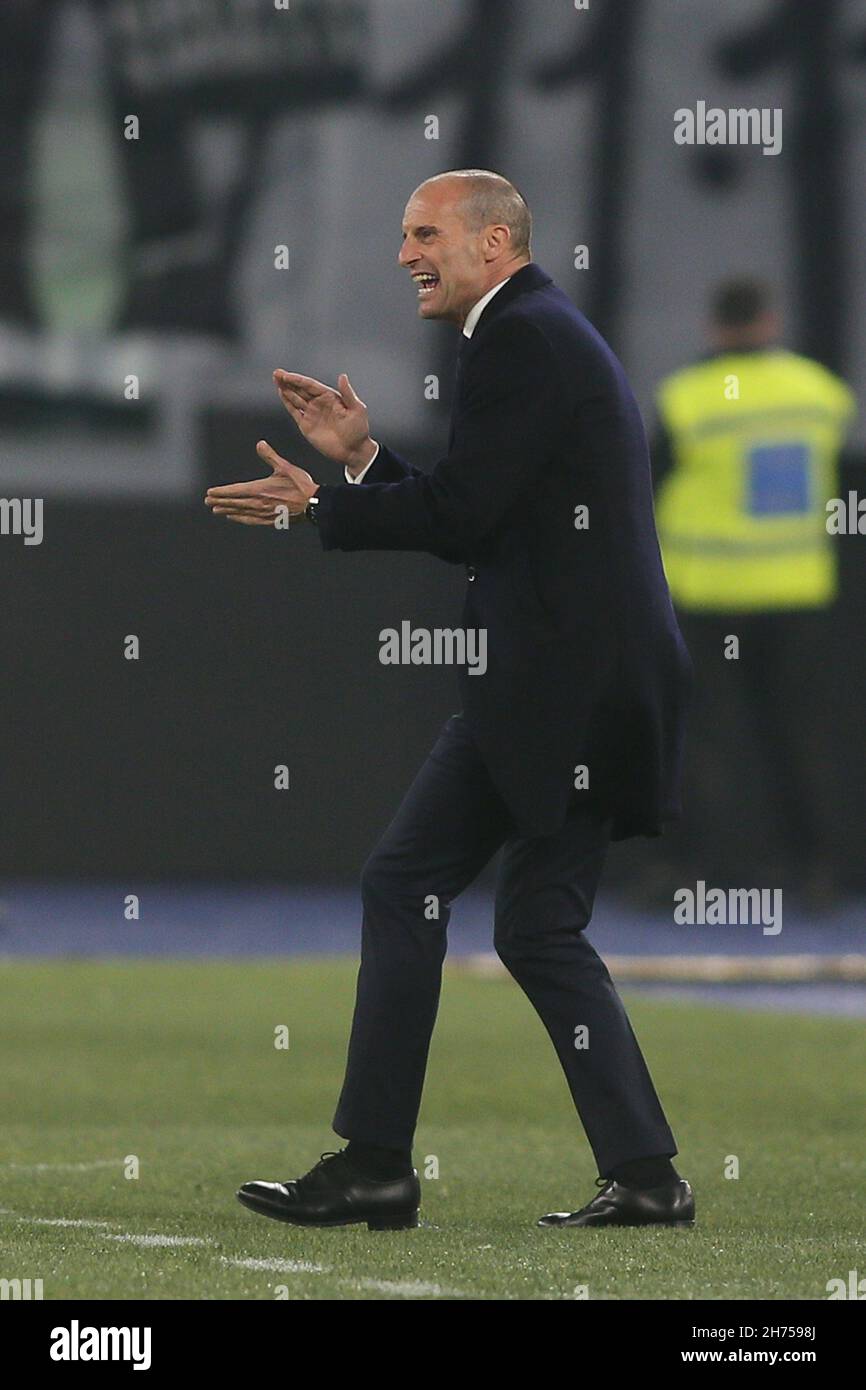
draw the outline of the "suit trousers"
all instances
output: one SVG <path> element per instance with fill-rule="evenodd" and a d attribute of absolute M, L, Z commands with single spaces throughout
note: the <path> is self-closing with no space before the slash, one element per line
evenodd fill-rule
<path fill-rule="evenodd" d="M 609 821 L 590 805 L 576 801 L 559 833 L 542 837 L 520 837 L 472 739 L 463 715 L 450 717 L 362 873 L 363 918 L 361 959 L 345 1079 L 332 1127 L 345 1139 L 410 1150 L 418 1117 L 429 1047 L 438 1007 L 450 906 L 501 846 L 503 854 L 496 887 L 494 945 L 498 955 L 534 1006 L 552 1040 L 601 1175 L 634 1158 L 676 1154 L 676 1147 L 632 1028 L 604 963 L 585 936 L 609 841 Z"/>

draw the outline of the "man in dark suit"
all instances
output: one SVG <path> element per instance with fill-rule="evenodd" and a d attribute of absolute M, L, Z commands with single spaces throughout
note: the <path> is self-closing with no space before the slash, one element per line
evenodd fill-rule
<path fill-rule="evenodd" d="M 677 813 L 683 717 L 690 670 L 664 580 L 653 518 L 650 471 L 643 425 L 623 369 L 598 333 L 530 257 L 530 212 L 518 191 L 500 175 L 470 169 L 437 176 L 417 189 L 406 206 L 400 262 L 417 286 L 420 317 L 449 319 L 462 330 L 449 452 L 427 476 L 370 438 L 366 410 L 343 375 L 336 390 L 293 373 L 274 373 L 282 399 L 305 437 L 323 454 L 344 464 L 348 485 L 322 486 L 260 442 L 273 477 L 209 490 L 212 511 L 244 524 L 273 525 L 282 509 L 316 524 L 324 549 L 417 549 L 466 567 L 465 629 L 486 632 L 487 669 L 459 673 L 464 710 L 450 719 L 364 869 L 362 956 L 345 1080 L 333 1127 L 349 1144 L 296 1181 L 246 1183 L 237 1195 L 260 1213 L 305 1226 L 368 1221 L 371 1230 L 416 1225 L 420 1192 L 410 1152 L 438 1001 L 450 903 L 503 847 L 496 897 L 495 949 L 535 1006 L 552 1039 L 599 1168 L 602 1190 L 585 1208 L 542 1218 L 542 1226 L 692 1224 L 692 1192 L 671 1164 L 676 1146 L 631 1027 L 605 966 L 584 935 L 610 839 L 657 834 Z"/>

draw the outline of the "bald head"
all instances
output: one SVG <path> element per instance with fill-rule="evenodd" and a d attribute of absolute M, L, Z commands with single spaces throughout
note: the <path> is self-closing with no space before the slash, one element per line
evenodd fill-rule
<path fill-rule="evenodd" d="M 421 188 L 432 187 L 441 184 L 449 187 L 458 203 L 459 211 L 468 229 L 477 233 L 489 226 L 498 225 L 508 228 L 512 254 L 529 256 L 531 252 L 531 215 L 527 204 L 515 185 L 499 174 L 488 170 L 467 169 L 446 172 L 429 179 Z"/>
<path fill-rule="evenodd" d="M 527 205 L 517 188 L 501 175 L 485 170 L 451 170 L 425 181 L 412 195 L 405 210 L 400 264 L 409 269 L 418 288 L 419 315 L 426 318 L 444 318 L 462 325 L 471 307 L 492 288 L 530 261 L 531 216 Z"/>

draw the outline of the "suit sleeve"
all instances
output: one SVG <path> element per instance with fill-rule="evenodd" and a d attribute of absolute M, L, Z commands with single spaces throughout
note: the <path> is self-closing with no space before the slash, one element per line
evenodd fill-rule
<path fill-rule="evenodd" d="M 361 481 L 361 486 L 398 482 L 410 477 L 424 477 L 423 471 L 408 463 L 386 446 L 380 443 L 378 455 Z"/>
<path fill-rule="evenodd" d="M 548 462 L 567 417 L 567 395 L 554 352 L 539 329 L 526 318 L 511 318 L 491 325 L 478 352 L 466 362 L 451 452 L 426 476 L 383 449 L 382 466 L 392 478 L 402 468 L 408 476 L 380 482 L 381 472 L 359 487 L 321 487 L 318 514 L 319 531 L 324 549 L 417 550 L 468 563 L 483 543 L 528 496 Z"/>
<path fill-rule="evenodd" d="M 380 443 L 379 452 L 359 485 L 363 487 L 379 484 L 398 482 L 411 477 L 421 478 L 426 476 L 423 471 L 406 462 L 402 457 Z M 455 546 L 444 544 L 429 552 L 448 563 L 465 563 L 465 557 Z M 325 545 L 325 548 L 336 548 Z"/>

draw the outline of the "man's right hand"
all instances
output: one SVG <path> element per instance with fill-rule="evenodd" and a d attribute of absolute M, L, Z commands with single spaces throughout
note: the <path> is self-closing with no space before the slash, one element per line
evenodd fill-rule
<path fill-rule="evenodd" d="M 281 400 L 305 438 L 323 455 L 345 466 L 353 476 L 359 472 L 370 462 L 377 446 L 370 438 L 366 406 L 356 395 L 346 375 L 340 374 L 337 390 L 308 377 L 277 368 L 273 375 Z"/>

